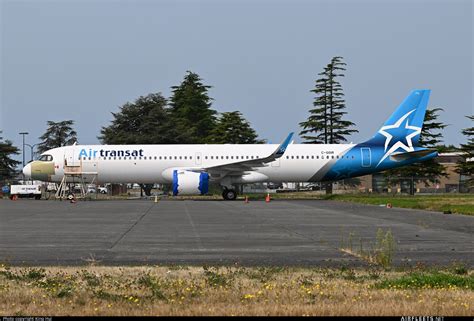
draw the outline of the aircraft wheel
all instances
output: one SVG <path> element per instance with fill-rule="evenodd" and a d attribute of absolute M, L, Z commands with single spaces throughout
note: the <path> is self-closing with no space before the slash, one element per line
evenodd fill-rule
<path fill-rule="evenodd" d="M 74 194 L 71 193 L 67 195 L 67 199 L 69 200 L 73 200 L 74 198 Z"/>
<path fill-rule="evenodd" d="M 237 198 L 237 194 L 235 190 L 231 189 L 225 189 L 223 192 L 223 196 L 225 200 L 235 200 Z"/>

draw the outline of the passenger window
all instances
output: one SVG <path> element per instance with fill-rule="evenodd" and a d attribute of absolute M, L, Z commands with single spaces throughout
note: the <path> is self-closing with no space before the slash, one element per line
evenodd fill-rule
<path fill-rule="evenodd" d="M 311 159 L 314 159 L 314 155 L 313 156 L 312 154 Z"/>
<path fill-rule="evenodd" d="M 296 156 L 296 159 L 299 159 L 299 156 Z"/>

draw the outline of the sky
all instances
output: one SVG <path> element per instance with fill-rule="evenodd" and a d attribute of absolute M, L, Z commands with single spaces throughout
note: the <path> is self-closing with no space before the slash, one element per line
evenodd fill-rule
<path fill-rule="evenodd" d="M 341 80 L 347 104 L 347 118 L 357 124 L 359 132 L 348 138 L 355 143 L 372 137 L 384 122 L 412 89 L 432 89 L 429 108 L 443 107 L 440 120 L 450 125 L 443 132 L 444 143 L 457 145 L 465 140 L 459 131 L 472 125 L 465 116 L 473 113 L 473 3 L 468 0 L 424 1 L 420 0 L 382 1 L 222 0 L 178 1 L 62 0 L 0 0 L 0 128 L 2 136 L 21 148 L 21 132 L 27 130 L 26 143 L 35 144 L 46 129 L 46 121 L 75 120 L 79 144 L 97 144 L 101 127 L 109 125 L 114 113 L 125 103 L 152 92 L 160 92 L 166 97 L 170 97 L 170 87 L 179 84 L 188 70 L 198 73 L 206 85 L 212 86 L 208 94 L 213 98 L 212 107 L 219 112 L 240 110 L 262 138 L 277 144 L 291 131 L 300 132 L 299 123 L 306 119 L 314 97 L 310 91 L 318 75 L 334 55 L 343 56 L 347 65 L 346 76 Z"/>

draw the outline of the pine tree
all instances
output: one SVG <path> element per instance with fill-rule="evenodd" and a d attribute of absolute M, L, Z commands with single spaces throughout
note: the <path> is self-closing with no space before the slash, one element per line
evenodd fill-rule
<path fill-rule="evenodd" d="M 221 144 L 252 144 L 261 143 L 264 141 L 256 139 L 258 136 L 255 130 L 251 127 L 249 122 L 245 119 L 239 111 L 234 111 L 232 112 L 225 112 L 221 114 L 217 121 L 216 125 L 211 132 L 209 139 L 210 143 Z"/>
<path fill-rule="evenodd" d="M 211 99 L 208 95 L 208 91 L 212 86 L 203 85 L 200 77 L 195 73 L 188 71 L 184 78 L 183 82 L 178 86 L 171 87 L 173 93 L 170 99 L 170 110 L 172 119 L 177 130 L 177 139 L 180 144 L 196 144 L 209 142 L 211 131 L 215 127 L 216 119 L 216 111 L 211 108 Z"/>
<path fill-rule="evenodd" d="M 457 172 L 462 175 L 469 177 L 466 182 L 467 188 L 474 188 L 474 127 L 470 127 L 462 130 L 462 134 L 466 136 L 467 140 L 466 144 L 461 144 L 460 150 L 463 155 L 462 160 L 458 162 L 457 167 Z M 474 115 L 470 115 L 472 116 L 465 116 L 472 121 L 474 120 Z"/>
<path fill-rule="evenodd" d="M 321 77 L 317 79 L 314 89 L 311 90 L 316 96 L 313 103 L 314 108 L 309 111 L 310 115 L 306 121 L 299 124 L 304 129 L 300 132 L 300 136 L 305 140 L 305 143 L 326 144 L 339 144 L 347 141 L 346 137 L 359 131 L 351 128 L 356 125 L 353 122 L 343 119 L 344 115 L 348 113 L 344 111 L 346 107 L 344 97 L 342 86 L 338 80 L 339 77 L 344 77 L 346 63 L 342 61 L 343 57 L 335 56 L 319 75 Z M 332 193 L 332 183 L 325 184 L 327 194 Z"/>
<path fill-rule="evenodd" d="M 146 96 L 141 96 L 132 103 L 128 102 L 121 106 L 119 113 L 112 113 L 113 117 L 112 123 L 108 126 L 101 129 L 101 135 L 97 137 L 103 144 L 169 144 L 176 143 L 175 134 L 169 111 L 166 107 L 167 103 L 166 99 L 159 93 L 153 93 Z"/>
<path fill-rule="evenodd" d="M 415 184 L 418 182 L 423 182 L 427 186 L 431 183 L 438 183 L 441 177 L 447 177 L 448 175 L 443 165 L 437 162 L 436 159 L 431 159 L 421 163 L 417 163 L 407 166 L 392 169 L 384 172 L 384 174 L 388 182 L 392 185 L 400 182 L 400 180 L 408 180 L 410 184 L 410 194 L 414 194 Z M 426 148 L 435 149 L 441 145 L 443 135 L 441 131 L 448 126 L 437 120 L 439 116 L 437 113 L 444 110 L 441 108 L 434 108 L 426 110 L 423 126 L 419 140 L 419 145 Z"/>
<path fill-rule="evenodd" d="M 16 168 L 21 162 L 14 160 L 11 156 L 19 154 L 19 150 L 17 147 L 13 146 L 11 141 L 7 140 L 3 141 L 3 137 L 0 136 L 0 182 L 11 179 L 15 176 L 16 172 Z M 2 131 L 0 131 L 1 136 Z"/>
<path fill-rule="evenodd" d="M 39 144 L 37 149 L 39 154 L 40 154 L 50 149 L 64 146 L 71 145 L 77 141 L 77 132 L 73 129 L 74 121 L 72 120 L 66 120 L 58 122 L 48 121 L 47 122 L 48 127 L 45 133 L 39 138 L 42 142 Z"/>
<path fill-rule="evenodd" d="M 342 61 L 343 57 L 337 56 L 332 58 L 330 63 L 324 68 L 323 72 L 319 73 L 320 78 L 316 80 L 315 88 L 311 90 L 316 96 L 313 103 L 314 109 L 310 109 L 310 115 L 306 121 L 299 124 L 303 129 L 299 134 L 307 143 L 328 144 L 339 144 L 347 141 L 346 137 L 359 130 L 350 128 L 356 125 L 352 122 L 343 119 L 344 115 L 348 113 L 343 110 L 346 108 L 342 86 L 338 80 L 338 76 L 343 78 L 346 64 Z"/>

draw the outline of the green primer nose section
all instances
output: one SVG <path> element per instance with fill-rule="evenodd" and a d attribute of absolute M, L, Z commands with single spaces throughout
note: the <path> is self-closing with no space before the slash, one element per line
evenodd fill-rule
<path fill-rule="evenodd" d="M 55 174 L 54 164 L 53 162 L 35 161 L 31 163 L 31 176 L 33 180 L 37 180 L 46 181 L 50 180 L 51 176 Z"/>

